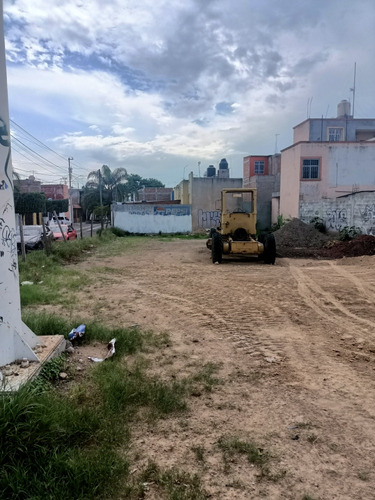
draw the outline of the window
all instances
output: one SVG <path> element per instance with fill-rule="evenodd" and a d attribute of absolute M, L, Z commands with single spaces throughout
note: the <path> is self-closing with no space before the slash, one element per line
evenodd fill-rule
<path fill-rule="evenodd" d="M 263 161 L 255 161 L 254 164 L 254 174 L 257 175 L 264 174 L 265 162 Z"/>
<path fill-rule="evenodd" d="M 303 159 L 302 170 L 302 179 L 319 179 L 319 159 Z"/>
<path fill-rule="evenodd" d="M 342 139 L 342 135 L 343 129 L 341 128 L 328 128 L 328 139 L 330 142 L 334 142 L 341 141 Z"/>

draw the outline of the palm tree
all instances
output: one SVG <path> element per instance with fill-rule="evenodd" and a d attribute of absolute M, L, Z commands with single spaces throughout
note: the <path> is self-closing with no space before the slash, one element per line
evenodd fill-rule
<path fill-rule="evenodd" d="M 99 189 L 101 183 L 104 204 L 109 204 L 113 201 L 117 201 L 119 188 L 121 187 L 128 178 L 128 174 L 126 168 L 118 168 L 112 171 L 107 165 L 103 165 L 101 169 L 93 171 L 88 174 L 86 186 L 89 189 Z"/>

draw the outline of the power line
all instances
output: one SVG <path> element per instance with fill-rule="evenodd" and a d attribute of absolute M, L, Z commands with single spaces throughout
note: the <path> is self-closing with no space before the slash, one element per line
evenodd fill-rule
<path fill-rule="evenodd" d="M 41 155 L 25 144 L 19 139 L 17 138 L 12 134 L 10 134 L 12 138 L 13 139 L 24 146 L 27 150 L 31 151 L 32 153 L 40 158 L 44 161 L 59 169 L 63 170 L 65 173 L 65 169 L 62 167 L 54 163 Z"/>
<path fill-rule="evenodd" d="M 40 145 L 44 148 L 52 152 L 64 160 L 66 160 L 66 158 L 61 155 L 48 146 L 46 145 L 30 133 L 28 132 L 22 127 L 14 121 L 15 120 L 10 119 L 10 122 L 16 126 L 24 132 L 29 136 L 33 138 L 36 142 L 36 143 Z"/>

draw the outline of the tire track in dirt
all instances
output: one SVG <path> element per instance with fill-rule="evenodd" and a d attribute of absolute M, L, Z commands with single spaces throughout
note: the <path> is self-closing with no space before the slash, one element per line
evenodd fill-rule
<path fill-rule="evenodd" d="M 375 291 L 371 290 L 371 285 L 365 286 L 363 281 L 366 281 L 366 274 L 368 277 L 368 273 L 364 273 L 361 275 L 361 279 L 356 276 L 343 266 L 339 265 L 335 262 L 329 262 L 329 265 L 333 268 L 335 272 L 339 274 L 347 280 L 352 282 L 356 287 L 360 293 L 360 294 L 365 301 L 372 305 L 375 300 Z"/>
<path fill-rule="evenodd" d="M 333 294 L 325 290 L 313 279 L 309 277 L 297 267 L 292 266 L 290 270 L 296 281 L 301 298 L 302 298 L 307 306 L 312 309 L 318 315 L 330 322 L 337 323 L 337 319 L 338 311 L 345 319 L 349 318 L 362 325 L 366 325 L 375 331 L 375 322 L 365 318 L 363 318 L 348 310 L 340 301 L 335 298 Z"/>
<path fill-rule="evenodd" d="M 312 459 L 311 464 L 326 471 L 331 465 L 341 472 L 342 464 L 346 465 L 345 473 L 352 476 L 345 482 L 357 492 L 356 498 L 371 498 L 362 494 L 366 487 L 353 478 L 359 462 L 364 469 L 372 460 L 374 446 L 372 441 L 375 412 L 373 397 L 375 387 L 373 362 L 350 362 L 351 339 L 341 342 L 340 338 L 359 332 L 368 339 L 374 324 L 371 319 L 375 306 L 371 304 L 372 290 L 370 281 L 353 276 L 346 266 L 339 270 L 329 262 L 304 262 L 286 259 L 273 266 L 265 266 L 255 262 L 240 263 L 232 262 L 214 267 L 199 248 L 202 243 L 185 245 L 168 243 L 168 248 L 173 250 L 161 254 L 163 245 L 155 244 L 135 259 L 125 256 L 118 259 L 111 273 L 112 285 L 105 284 L 97 290 L 98 296 L 107 294 L 106 301 L 115 296 L 115 308 L 121 306 L 124 310 L 123 316 L 128 320 L 132 315 L 124 309 L 128 304 L 150 329 L 169 329 L 176 349 L 173 353 L 186 359 L 223 362 L 225 369 L 234 378 L 222 401 L 230 400 L 237 383 L 242 381 L 234 376 L 237 369 L 246 376 L 255 370 L 265 376 L 258 387 L 243 385 L 246 396 L 237 392 L 238 406 L 251 400 L 251 410 L 246 415 L 259 412 L 255 400 L 266 408 L 275 401 L 281 407 L 286 402 L 285 411 L 290 419 L 302 415 L 304 421 L 312 421 L 320 438 L 314 447 L 306 448 L 303 456 L 313 455 L 315 448 L 322 455 Z M 320 497 L 329 498 L 327 485 L 334 482 L 327 475 L 322 481 Z M 297 448 L 289 447 L 291 462 L 298 469 L 299 460 Z M 329 452 L 328 443 L 339 443 L 341 451 Z M 239 420 L 233 420 L 241 429 L 246 419 L 242 413 Z M 285 425 L 285 414 L 280 412 L 279 425 Z M 287 436 L 281 447 L 287 447 L 291 439 Z M 368 309 L 370 316 L 362 319 L 364 308 Z M 308 446 L 301 437 L 297 447 Z M 266 362 L 265 357 L 274 358 L 272 363 Z M 264 402 L 258 395 L 264 391 Z M 291 485 L 290 496 L 296 493 Z M 342 492 L 334 498 L 344 498 Z M 278 372 L 276 378 L 267 377 Z M 299 477 L 306 478 L 302 470 Z M 236 427 L 231 423 L 228 428 Z"/>

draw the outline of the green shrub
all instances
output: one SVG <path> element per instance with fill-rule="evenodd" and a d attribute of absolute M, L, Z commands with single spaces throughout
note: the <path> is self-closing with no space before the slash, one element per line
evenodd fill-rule
<path fill-rule="evenodd" d="M 271 232 L 275 232 L 276 231 L 286 224 L 286 222 L 283 216 L 284 215 L 279 215 L 276 223 L 272 224 L 271 228 Z"/>
<path fill-rule="evenodd" d="M 346 226 L 339 230 L 339 240 L 342 241 L 347 241 L 355 239 L 358 236 L 362 234 L 362 232 L 360 228 L 355 226 Z"/>
<path fill-rule="evenodd" d="M 310 223 L 314 225 L 315 229 L 322 233 L 326 233 L 327 231 L 326 226 L 323 219 L 321 217 L 315 216 L 310 221 Z"/>

